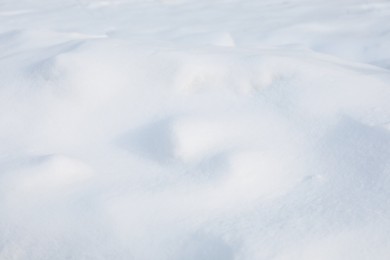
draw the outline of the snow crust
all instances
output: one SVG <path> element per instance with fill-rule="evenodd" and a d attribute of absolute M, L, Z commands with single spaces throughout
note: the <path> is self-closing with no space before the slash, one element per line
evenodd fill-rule
<path fill-rule="evenodd" d="M 112 259 L 227 260 L 231 259 L 284 260 L 388 260 L 390 256 L 390 3 L 384 0 L 288 0 L 18 0 L 1 0 L 0 9 L 0 259 Z"/>

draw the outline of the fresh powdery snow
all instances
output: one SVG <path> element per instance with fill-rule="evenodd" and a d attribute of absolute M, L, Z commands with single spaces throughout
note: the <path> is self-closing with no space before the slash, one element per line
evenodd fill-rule
<path fill-rule="evenodd" d="M 390 259 L 390 0 L 0 0 L 0 260 L 99 260 L 386 260 Z"/>

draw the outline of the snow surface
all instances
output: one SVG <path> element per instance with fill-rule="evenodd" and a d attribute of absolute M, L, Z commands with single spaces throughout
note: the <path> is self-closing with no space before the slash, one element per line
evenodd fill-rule
<path fill-rule="evenodd" d="M 390 260 L 390 2 L 385 0 L 41 0 L 0 0 L 0 259 L 55 259 L 262 260 Z"/>

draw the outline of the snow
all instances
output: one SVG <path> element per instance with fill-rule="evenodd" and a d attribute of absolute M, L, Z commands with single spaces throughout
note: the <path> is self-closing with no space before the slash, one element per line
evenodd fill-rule
<path fill-rule="evenodd" d="M 390 2 L 383 0 L 261 0 L 1 0 L 0 9 L 0 259 L 162 259 L 319 260 L 371 259 L 386 260 L 390 258 L 390 85 Z"/>

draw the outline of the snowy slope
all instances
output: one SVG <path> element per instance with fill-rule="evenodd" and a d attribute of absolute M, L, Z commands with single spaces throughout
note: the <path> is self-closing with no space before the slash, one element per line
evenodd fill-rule
<path fill-rule="evenodd" d="M 390 254 L 390 1 L 380 0 L 121 0 L 0 0 L 0 259 L 74 259 L 265 260 L 388 260 Z"/>

